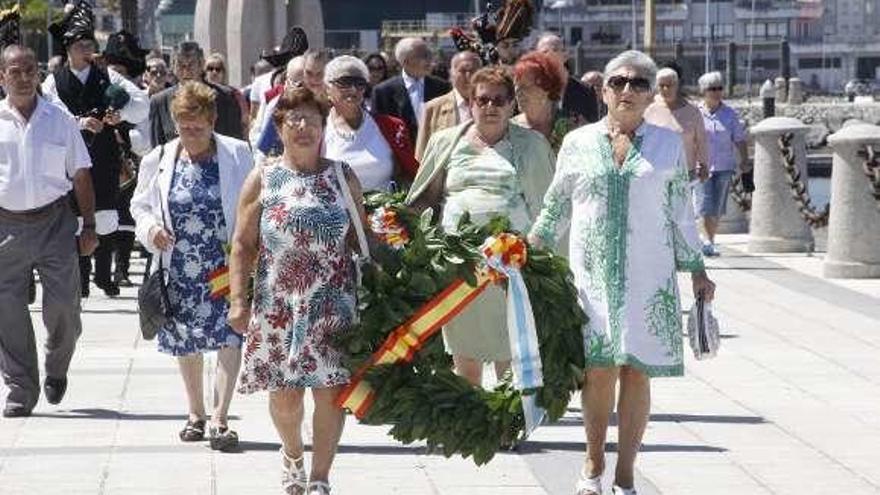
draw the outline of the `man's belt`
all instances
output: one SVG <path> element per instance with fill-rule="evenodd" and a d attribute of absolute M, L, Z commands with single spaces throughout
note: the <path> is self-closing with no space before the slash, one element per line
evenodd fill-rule
<path fill-rule="evenodd" d="M 45 205 L 35 209 L 16 211 L 0 208 L 0 219 L 23 222 L 28 221 L 36 221 L 43 220 L 47 218 L 60 208 L 69 207 L 70 201 L 69 196 L 65 195 Z"/>

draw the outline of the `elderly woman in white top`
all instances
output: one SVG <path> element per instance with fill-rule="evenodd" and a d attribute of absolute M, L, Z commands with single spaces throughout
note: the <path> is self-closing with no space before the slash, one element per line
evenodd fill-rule
<path fill-rule="evenodd" d="M 368 85 L 369 72 L 364 62 L 355 57 L 345 55 L 334 58 L 325 68 L 324 79 L 328 98 L 332 106 L 328 117 L 324 139 L 324 156 L 329 159 L 346 162 L 352 168 L 365 191 L 390 191 L 393 183 L 399 181 L 403 172 L 405 180 L 414 175 L 415 169 L 408 174 L 402 169 L 413 169 L 410 160 L 414 162 L 412 145 L 407 137 L 403 121 L 387 115 L 372 115 L 364 109 L 364 95 Z M 406 155 L 407 159 L 400 160 L 401 155 Z"/>
<path fill-rule="evenodd" d="M 649 56 L 637 51 L 626 51 L 607 64 L 602 96 L 609 110 L 606 119 L 568 133 L 560 150 L 554 179 L 545 196 L 544 207 L 530 233 L 531 243 L 552 244 L 571 218 L 570 258 L 581 305 L 590 319 L 584 330 L 587 367 L 582 398 L 587 440 L 587 458 L 575 491 L 579 495 L 601 495 L 606 433 L 619 379 L 621 393 L 618 402 L 619 444 L 613 491 L 616 495 L 634 495 L 633 466 L 647 424 L 650 406 L 650 377 L 683 375 L 682 328 L 676 270 L 691 271 L 694 293 L 702 293 L 708 301 L 714 297 L 714 284 L 706 277 L 689 197 L 686 157 L 680 134 L 645 122 L 642 116 L 652 100 L 656 66 Z"/>
<path fill-rule="evenodd" d="M 209 281 L 227 265 L 226 251 L 235 227 L 238 195 L 254 162 L 247 143 L 212 132 L 217 114 L 214 90 L 201 82 L 189 81 L 182 84 L 173 99 L 171 109 L 179 137 L 153 150 L 142 159 L 137 188 L 131 203 L 131 212 L 136 224 L 136 238 L 161 261 L 152 264 L 168 270 L 168 292 L 174 314 L 158 332 L 158 351 L 177 357 L 186 390 L 189 411 L 188 420 L 178 436 L 185 442 L 200 441 L 205 437 L 206 423 L 203 387 L 203 354 L 212 351 L 219 352 L 214 395 L 215 401 L 210 430 L 211 447 L 217 450 L 234 450 L 238 444 L 238 435 L 227 426 L 227 415 L 240 365 L 242 339 L 227 323 L 228 303 L 222 290 L 214 291 Z"/>

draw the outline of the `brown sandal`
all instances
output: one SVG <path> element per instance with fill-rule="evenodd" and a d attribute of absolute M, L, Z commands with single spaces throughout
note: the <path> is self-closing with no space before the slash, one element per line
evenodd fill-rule
<path fill-rule="evenodd" d="M 195 442 L 203 440 L 205 435 L 205 428 L 206 422 L 202 419 L 194 421 L 188 420 L 184 428 L 178 434 L 182 442 Z"/>

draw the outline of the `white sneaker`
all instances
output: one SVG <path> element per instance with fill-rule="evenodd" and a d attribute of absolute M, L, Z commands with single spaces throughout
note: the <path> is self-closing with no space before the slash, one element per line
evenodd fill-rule
<path fill-rule="evenodd" d="M 637 495 L 635 488 L 628 488 L 630 489 L 623 488 L 615 484 L 612 487 L 612 495 Z"/>
<path fill-rule="evenodd" d="M 576 485 L 575 495 L 603 495 L 602 480 L 602 476 L 601 474 L 593 478 L 588 478 L 582 470 Z"/>

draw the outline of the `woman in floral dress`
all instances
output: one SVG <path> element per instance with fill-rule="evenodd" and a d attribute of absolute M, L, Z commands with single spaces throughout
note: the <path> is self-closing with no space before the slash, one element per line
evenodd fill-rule
<path fill-rule="evenodd" d="M 209 431 L 212 449 L 233 450 L 238 446 L 238 435 L 227 427 L 227 416 L 240 365 L 242 338 L 227 325 L 228 302 L 222 293 L 213 293 L 209 280 L 226 266 L 226 248 L 234 231 L 239 191 L 253 165 L 252 157 L 246 142 L 212 133 L 217 111 L 213 89 L 201 83 L 189 82 L 182 85 L 176 94 L 171 106 L 180 137 L 155 149 L 142 160 L 137 188 L 131 202 L 131 213 L 135 220 L 137 239 L 156 256 L 161 256 L 162 268 L 168 270 L 168 291 L 174 315 L 158 333 L 158 350 L 177 357 L 185 385 L 189 407 L 189 415 L 186 425 L 179 435 L 182 441 L 198 441 L 204 438 L 206 426 L 203 386 L 203 353 L 218 351 L 217 378 L 215 382 L 215 403 Z"/>
<path fill-rule="evenodd" d="M 285 90 L 272 116 L 284 143 L 284 155 L 251 174 L 245 185 L 239 207 L 240 222 L 234 238 L 231 265 L 232 301 L 230 324 L 238 331 L 247 333 L 240 391 L 246 393 L 268 390 L 270 411 L 282 443 L 282 483 L 285 493 L 327 494 L 329 473 L 344 423 L 343 412 L 334 402 L 349 378 L 342 351 L 335 346 L 338 338 L 352 327 L 356 313 L 355 273 L 352 261 L 352 221 L 365 225 L 360 184 L 348 165 L 323 159 L 319 155 L 328 109 L 307 87 Z M 304 466 L 301 430 L 304 390 L 311 387 L 315 404 L 312 467 L 308 477 Z M 253 304 L 247 302 L 248 278 L 255 266 Z M 345 192 L 349 190 L 360 218 L 351 218 Z M 340 169 L 345 180 L 337 178 Z"/>
<path fill-rule="evenodd" d="M 683 375 L 682 328 L 676 270 L 691 272 L 694 294 L 702 293 L 708 301 L 714 297 L 714 286 L 705 273 L 689 195 L 686 158 L 680 133 L 643 122 L 643 115 L 651 100 L 657 67 L 647 54 L 630 50 L 610 61 L 606 68 L 603 96 L 609 110 L 606 119 L 568 133 L 560 150 L 554 179 L 545 197 L 543 210 L 531 230 L 530 241 L 535 244 L 552 244 L 571 218 L 570 262 L 582 307 L 590 319 L 584 329 L 587 367 L 582 395 L 587 441 L 587 459 L 576 489 L 576 495 L 601 495 L 606 431 L 614 404 L 616 383 L 620 382 L 618 456 L 613 489 L 614 495 L 634 495 L 633 468 L 650 412 L 650 378 Z"/>

